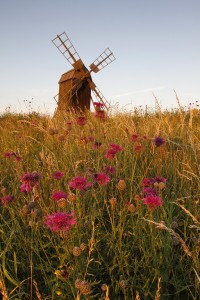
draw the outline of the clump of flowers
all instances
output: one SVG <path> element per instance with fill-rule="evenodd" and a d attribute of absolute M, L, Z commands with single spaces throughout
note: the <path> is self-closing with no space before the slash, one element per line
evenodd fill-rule
<path fill-rule="evenodd" d="M 112 143 L 111 142 L 110 147 L 107 151 L 105 155 L 105 157 L 109 159 L 113 159 L 117 153 L 123 151 L 123 148 L 120 146 L 116 144 Z"/>
<path fill-rule="evenodd" d="M 76 124 L 80 126 L 84 126 L 86 123 L 86 118 L 83 116 L 79 116 L 76 120 Z"/>
<path fill-rule="evenodd" d="M 1 198 L 1 202 L 2 206 L 6 206 L 9 205 L 15 201 L 15 197 L 11 195 L 6 195 L 8 196 L 4 196 Z"/>
<path fill-rule="evenodd" d="M 59 171 L 57 171 L 52 174 L 52 178 L 55 179 L 60 180 L 64 175 L 64 173 Z"/>
<path fill-rule="evenodd" d="M 105 185 L 110 182 L 111 179 L 110 178 L 107 174 L 103 173 L 98 173 L 94 175 L 94 180 L 100 185 Z"/>
<path fill-rule="evenodd" d="M 69 182 L 70 189 L 71 188 L 79 191 L 82 191 L 86 190 L 93 185 L 89 182 L 88 183 L 85 177 L 77 176 L 78 177 L 73 177 Z"/>
<path fill-rule="evenodd" d="M 52 195 L 52 199 L 56 201 L 59 201 L 61 199 L 67 199 L 67 195 L 68 197 L 67 193 L 63 192 L 65 191 L 59 190 L 61 191 L 54 191 Z"/>
<path fill-rule="evenodd" d="M 143 204 L 147 205 L 148 206 L 150 210 L 154 210 L 156 207 L 161 206 L 162 206 L 162 198 L 161 198 L 158 196 L 151 194 L 146 194 L 148 195 L 144 198 L 143 199 Z"/>
<path fill-rule="evenodd" d="M 153 140 L 153 144 L 157 147 L 159 147 L 165 144 L 165 140 L 161 137 L 160 136 L 156 136 Z"/>
<path fill-rule="evenodd" d="M 76 223 L 76 218 L 74 214 L 74 212 L 72 212 L 69 214 L 68 214 L 65 212 L 55 212 L 55 213 L 47 215 L 44 222 L 47 228 L 54 232 L 63 231 L 67 231 L 71 229 Z"/>
<path fill-rule="evenodd" d="M 3 154 L 5 158 L 11 158 L 11 157 L 15 159 L 16 161 L 20 161 L 21 159 L 21 157 L 18 153 L 14 152 L 6 152 Z"/>
<path fill-rule="evenodd" d="M 39 183 L 41 176 L 40 174 L 34 171 L 34 172 L 31 173 L 31 172 L 26 173 L 21 176 L 20 180 L 22 184 L 20 187 L 21 191 L 25 193 L 29 192 L 36 188 L 38 188 L 39 184 Z"/>

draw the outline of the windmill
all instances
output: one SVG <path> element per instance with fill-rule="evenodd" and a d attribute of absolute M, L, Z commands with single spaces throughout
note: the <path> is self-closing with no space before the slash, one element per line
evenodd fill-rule
<path fill-rule="evenodd" d="M 91 76 L 91 72 L 97 73 L 108 65 L 116 59 L 113 54 L 108 47 L 104 52 L 102 52 L 99 56 L 89 67 L 89 71 L 85 66 L 83 62 L 77 52 L 66 33 L 64 32 L 61 34 L 56 36 L 52 41 L 57 48 L 68 61 L 72 66 L 74 68 L 61 75 L 59 82 L 59 93 L 54 97 L 58 105 L 57 112 L 63 112 L 68 111 L 72 109 L 76 111 L 78 110 L 82 111 L 89 110 L 91 101 L 94 103 L 91 94 L 91 90 L 96 98 L 98 102 L 102 104 L 105 108 L 109 108 L 109 104 L 94 83 Z"/>

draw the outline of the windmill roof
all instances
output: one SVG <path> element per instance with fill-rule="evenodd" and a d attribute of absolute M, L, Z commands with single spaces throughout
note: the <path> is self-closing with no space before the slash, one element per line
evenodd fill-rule
<path fill-rule="evenodd" d="M 67 72 L 61 75 L 61 77 L 59 81 L 59 83 L 73 79 L 79 79 L 83 78 L 83 73 L 81 71 L 73 69 L 72 69 Z"/>

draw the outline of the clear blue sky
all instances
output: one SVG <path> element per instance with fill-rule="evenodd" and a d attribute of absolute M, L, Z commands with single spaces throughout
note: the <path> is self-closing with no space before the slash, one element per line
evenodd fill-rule
<path fill-rule="evenodd" d="M 51 41 L 57 35 L 65 30 L 86 66 L 90 65 L 105 48 L 110 47 L 116 57 L 115 61 L 100 72 L 93 75 L 93 80 L 104 96 L 114 104 L 119 103 L 119 106 L 129 108 L 140 105 L 153 107 L 155 102 L 151 90 L 153 89 L 163 107 L 176 107 L 176 101 L 173 89 L 177 92 L 183 105 L 200 99 L 200 0 L 126 0 L 122 1 L 114 0 L 103 0 L 99 1 L 91 0 L 78 0 L 74 1 L 62 0 L 0 0 L 0 112 L 10 105 L 13 110 L 25 110 L 24 100 L 31 101 L 33 109 L 42 111 L 51 112 L 55 109 L 56 104 L 53 98 L 58 92 L 58 81 L 61 74 L 69 70 L 71 66 L 56 48 Z"/>

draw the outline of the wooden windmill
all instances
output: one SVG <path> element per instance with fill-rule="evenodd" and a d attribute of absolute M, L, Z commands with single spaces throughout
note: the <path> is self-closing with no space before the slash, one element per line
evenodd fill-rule
<path fill-rule="evenodd" d="M 91 101 L 93 102 L 91 95 L 91 91 L 93 92 L 98 102 L 102 103 L 108 109 L 109 104 L 93 82 L 91 75 L 92 72 L 97 73 L 108 65 L 116 59 L 113 54 L 108 47 L 89 67 L 89 70 L 86 68 L 83 62 L 80 58 L 77 52 L 66 33 L 64 32 L 61 34 L 56 36 L 52 41 L 54 44 L 63 55 L 73 67 L 72 69 L 62 75 L 59 81 L 59 93 L 54 97 L 58 105 L 57 112 L 61 111 L 64 112 L 72 109 L 76 111 L 78 110 L 83 111 L 87 109 L 89 110 Z"/>

